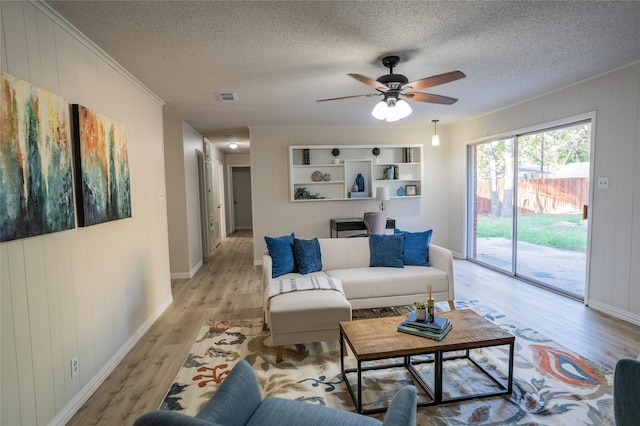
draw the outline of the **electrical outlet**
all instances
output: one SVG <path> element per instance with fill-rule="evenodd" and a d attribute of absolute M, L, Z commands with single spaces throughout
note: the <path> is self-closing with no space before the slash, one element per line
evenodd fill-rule
<path fill-rule="evenodd" d="M 71 369 L 71 376 L 72 378 L 76 376 L 78 374 L 79 370 L 79 365 L 78 358 L 79 357 L 75 356 L 71 359 L 70 363 Z"/>
<path fill-rule="evenodd" d="M 609 186 L 609 178 L 607 177 L 598 177 L 597 180 L 597 187 L 600 189 L 607 189 Z"/>

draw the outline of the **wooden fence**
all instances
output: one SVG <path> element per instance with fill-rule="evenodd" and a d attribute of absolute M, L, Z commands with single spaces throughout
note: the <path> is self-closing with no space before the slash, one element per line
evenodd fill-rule
<path fill-rule="evenodd" d="M 583 205 L 588 205 L 589 197 L 589 178 L 562 178 L 558 179 L 519 179 L 518 184 L 518 208 L 520 212 L 539 213 L 573 213 L 582 212 Z M 490 179 L 480 179 L 477 183 L 477 199 L 476 204 L 477 214 L 491 214 L 490 189 Z M 501 207 L 503 200 L 504 178 L 498 178 L 497 183 L 497 190 Z"/>

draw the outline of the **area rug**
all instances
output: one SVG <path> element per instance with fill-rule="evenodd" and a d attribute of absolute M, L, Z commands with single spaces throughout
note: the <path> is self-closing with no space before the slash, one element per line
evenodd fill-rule
<path fill-rule="evenodd" d="M 456 309 L 469 308 L 516 336 L 513 391 L 510 395 L 418 408 L 417 425 L 613 425 L 612 372 L 566 349 L 532 329 L 515 323 L 491 308 L 476 301 L 456 302 Z M 194 416 L 210 398 L 238 360 L 244 359 L 252 365 L 265 396 L 275 396 L 352 411 L 356 410 L 340 373 L 340 350 L 338 342 L 324 342 L 293 346 L 285 349 L 284 361 L 275 364 L 275 347 L 271 346 L 269 331 L 263 331 L 260 318 L 241 321 L 209 321 L 203 325 L 197 339 L 162 404 L 161 409 L 175 410 Z M 398 389 L 407 384 L 414 384 L 403 368 L 370 371 L 363 374 L 363 400 L 366 408 L 386 406 Z M 444 395 L 456 396 L 494 386 L 465 361 L 450 361 L 445 364 Z M 507 346 L 474 350 L 473 357 L 500 377 L 506 375 L 508 352 Z M 354 319 L 405 314 L 411 311 L 410 306 L 375 310 L 354 311 Z M 432 377 L 431 364 L 422 364 L 421 371 L 428 381 Z M 437 305 L 437 310 L 448 310 L 447 304 Z M 354 358 L 350 355 L 346 364 L 356 365 Z M 422 391 L 418 399 L 430 401 Z M 384 414 L 374 416 L 382 420 Z"/>

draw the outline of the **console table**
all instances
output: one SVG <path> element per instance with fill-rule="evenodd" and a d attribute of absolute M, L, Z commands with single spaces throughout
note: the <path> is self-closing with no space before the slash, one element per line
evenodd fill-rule
<path fill-rule="evenodd" d="M 366 227 L 362 218 L 339 218 L 335 219 L 330 219 L 330 237 L 334 239 L 334 230 L 335 232 L 335 237 L 339 239 L 339 232 L 346 231 L 351 231 L 366 230 Z M 387 218 L 386 229 L 395 229 L 395 219 Z"/>

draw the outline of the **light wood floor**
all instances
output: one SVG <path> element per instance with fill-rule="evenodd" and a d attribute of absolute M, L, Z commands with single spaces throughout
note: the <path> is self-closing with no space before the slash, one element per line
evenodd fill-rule
<path fill-rule="evenodd" d="M 253 266 L 252 231 L 239 231 L 228 237 L 216 250 L 213 257 L 192 279 L 172 281 L 174 302 L 136 345 L 95 393 L 71 420 L 68 425 L 130 425 L 142 413 L 158 408 L 194 341 L 201 324 L 209 318 L 226 319 L 240 319 L 261 317 L 261 267 Z M 572 350 L 612 370 L 617 359 L 624 357 L 636 357 L 640 352 L 640 327 L 599 313 L 577 302 L 508 277 L 467 261 L 455 261 L 456 300 L 477 300 L 492 307 L 515 321 L 532 328 Z"/>

